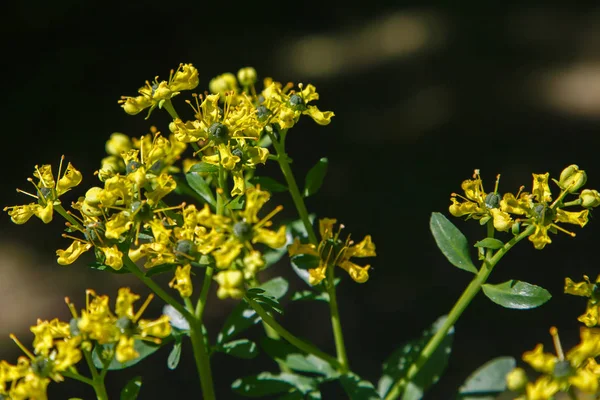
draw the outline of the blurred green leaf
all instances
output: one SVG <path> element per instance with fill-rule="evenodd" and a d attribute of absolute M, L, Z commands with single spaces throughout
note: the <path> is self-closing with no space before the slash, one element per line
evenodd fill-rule
<path fill-rule="evenodd" d="M 381 398 L 370 381 L 363 380 L 354 373 L 348 373 L 340 377 L 340 382 L 345 391 L 351 400 L 381 400 Z"/>
<path fill-rule="evenodd" d="M 459 389 L 458 399 L 463 400 L 493 400 L 498 395 L 502 393 L 507 389 L 506 376 L 516 365 L 516 360 L 512 357 L 498 357 L 486 363 L 473 372 Z"/>
<path fill-rule="evenodd" d="M 287 392 L 291 389 L 295 389 L 304 395 L 317 390 L 315 379 L 294 374 L 287 373 L 273 374 L 268 372 L 264 372 L 259 374 L 238 379 L 233 382 L 231 387 L 234 392 L 241 395 L 249 397 L 259 397 L 273 395 Z"/>
<path fill-rule="evenodd" d="M 120 400 L 136 400 L 141 389 L 142 384 L 142 380 L 141 376 L 136 376 L 129 381 L 124 387 L 121 392 L 120 396 Z"/>
<path fill-rule="evenodd" d="M 134 350 L 139 353 L 139 357 L 121 364 L 114 356 L 107 368 L 109 370 L 121 370 L 132 366 L 138 363 L 147 357 L 154 353 L 164 345 L 172 340 L 171 336 L 163 339 L 161 344 L 156 344 L 146 341 L 136 339 L 134 343 Z M 96 368 L 102 369 L 104 366 L 105 354 L 109 354 L 114 353 L 115 345 L 113 342 L 113 344 L 99 345 L 94 346 L 92 353 L 92 359 Z"/>
<path fill-rule="evenodd" d="M 326 292 L 317 292 L 310 290 L 305 290 L 303 291 L 295 292 L 291 299 L 293 301 L 320 301 L 329 302 L 329 294 Z"/>
<path fill-rule="evenodd" d="M 239 358 L 246 359 L 252 359 L 258 355 L 258 349 L 256 343 L 247 339 L 240 339 L 218 345 L 214 350 L 220 352 Z"/>
<path fill-rule="evenodd" d="M 329 363 L 313 355 L 304 353 L 294 346 L 283 340 L 272 339 L 268 337 L 262 337 L 260 343 L 262 348 L 269 356 L 275 360 L 283 363 L 291 369 L 295 371 L 318 374 L 327 377 L 337 377 L 339 374 Z"/>
<path fill-rule="evenodd" d="M 472 262 L 469 253 L 468 243 L 466 238 L 455 225 L 450 222 L 442 213 L 433 212 L 430 221 L 430 229 L 439 248 L 451 264 L 459 268 L 474 273 L 478 273 L 477 269 Z"/>
<path fill-rule="evenodd" d="M 306 176 L 304 189 L 303 194 L 304 197 L 308 197 L 314 194 L 319 190 L 322 185 L 324 179 L 327 172 L 328 162 L 328 158 L 321 158 L 309 171 Z"/>
<path fill-rule="evenodd" d="M 203 199 L 209 204 L 215 207 L 216 205 L 216 201 L 214 197 L 211 189 L 202 176 L 195 172 L 189 172 L 184 176 L 186 176 L 186 180 L 190 187 Z"/>
<path fill-rule="evenodd" d="M 319 257 L 314 255 L 308 254 L 298 254 L 291 257 L 291 261 L 296 267 L 300 269 L 305 270 L 313 269 L 319 267 L 321 261 Z"/>
<path fill-rule="evenodd" d="M 284 192 L 288 190 L 288 187 L 272 178 L 265 176 L 259 176 L 255 175 L 248 181 L 255 186 L 260 185 L 261 189 L 266 190 L 273 193 L 280 192 Z"/>
<path fill-rule="evenodd" d="M 516 280 L 511 280 L 497 285 L 485 284 L 482 287 L 484 294 L 495 303 L 507 308 L 516 309 L 528 309 L 535 308 L 547 302 L 552 296 L 547 290 L 539 286 Z"/>
<path fill-rule="evenodd" d="M 442 326 L 448 316 L 442 316 L 429 328 L 425 330 L 420 338 L 410 341 L 392 353 L 383 364 L 383 373 L 378 383 L 378 393 L 382 398 L 387 395 L 393 383 L 403 378 L 406 374 L 411 364 L 417 360 L 422 350 L 428 342 Z M 404 400 L 418 398 L 432 385 L 437 382 L 445 368 L 451 351 L 454 333 L 453 326 L 448 332 L 436 350 L 427 361 L 406 388 L 402 398 Z"/>

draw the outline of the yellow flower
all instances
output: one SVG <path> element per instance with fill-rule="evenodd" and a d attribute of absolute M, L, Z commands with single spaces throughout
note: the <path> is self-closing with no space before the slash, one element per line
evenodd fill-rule
<path fill-rule="evenodd" d="M 92 244 L 83 242 L 79 240 L 74 240 L 70 246 L 65 250 L 57 250 L 56 254 L 58 257 L 57 263 L 61 265 L 69 265 L 76 261 L 79 256 L 91 248 Z"/>
<path fill-rule="evenodd" d="M 243 288 L 244 279 L 242 271 L 236 270 L 220 271 L 214 278 L 220 285 L 217 291 L 217 296 L 221 299 L 231 298 L 238 299 L 242 298 L 244 294 L 244 286 Z"/>
<path fill-rule="evenodd" d="M 156 107 L 162 108 L 165 102 L 177 95 L 183 90 L 193 90 L 198 84 L 198 73 L 195 67 L 190 64 L 180 64 L 176 72 L 171 69 L 169 81 L 158 81 L 158 75 L 152 83 L 146 81 L 146 85 L 138 90 L 139 96 L 134 97 L 126 96 L 122 96 L 118 102 L 128 114 L 135 115 L 149 107 L 150 109 L 146 118 L 147 119 Z"/>
<path fill-rule="evenodd" d="M 569 278 L 565 278 L 564 293 L 585 297 L 588 297 L 588 299 L 585 313 L 578 317 L 578 320 L 583 323 L 588 327 L 595 327 L 598 323 L 600 311 L 599 309 L 600 293 L 600 288 L 597 286 L 600 281 L 600 274 L 596 279 L 595 283 L 591 283 L 588 277 L 584 275 L 584 281 L 576 283 Z"/>
<path fill-rule="evenodd" d="M 295 256 L 309 255 L 317 266 L 308 269 L 309 275 L 309 284 L 316 285 L 326 278 L 326 274 L 327 268 L 332 268 L 336 265 L 345 270 L 354 281 L 358 283 L 363 283 L 367 281 L 369 277 L 368 272 L 370 265 L 362 267 L 349 260 L 355 257 L 359 258 L 376 256 L 375 246 L 369 234 L 359 243 L 354 246 L 349 236 L 344 242 L 339 237 L 343 225 L 341 225 L 338 231 L 334 234 L 333 227 L 337 220 L 328 218 L 324 218 L 319 221 L 319 229 L 321 240 L 318 246 L 311 244 L 302 244 L 298 238 L 295 238 L 293 243 L 288 248 L 288 252 L 293 261 Z"/>
<path fill-rule="evenodd" d="M 61 174 L 64 157 L 62 155 L 59 167 L 58 174 L 59 179 L 55 181 L 50 164 L 40 166 L 39 168 L 36 164 L 33 175 L 39 180 L 36 184 L 32 178 L 28 178 L 28 181 L 32 183 L 36 190 L 36 195 L 17 189 L 17 191 L 37 199 L 37 203 L 31 203 L 27 205 L 21 205 L 5 207 L 3 211 L 7 211 L 13 222 L 17 224 L 23 224 L 29 220 L 34 215 L 41 219 L 44 223 L 48 223 L 52 220 L 53 214 L 53 210 L 55 203 L 60 204 L 59 197 L 74 187 L 80 184 L 82 179 L 82 174 L 69 163 L 62 176 Z"/>
<path fill-rule="evenodd" d="M 190 297 L 193 292 L 193 288 L 191 279 L 190 275 L 191 271 L 191 264 L 187 264 L 184 266 L 178 266 L 175 272 L 175 276 L 169 284 L 169 286 L 179 291 L 181 297 Z"/>
<path fill-rule="evenodd" d="M 68 323 L 62 322 L 56 318 L 51 321 L 46 321 L 38 320 L 37 325 L 31 327 L 30 330 L 35 335 L 33 343 L 34 351 L 37 354 L 47 356 L 52 348 L 53 348 L 55 339 L 66 338 L 71 335 L 70 328 Z"/>

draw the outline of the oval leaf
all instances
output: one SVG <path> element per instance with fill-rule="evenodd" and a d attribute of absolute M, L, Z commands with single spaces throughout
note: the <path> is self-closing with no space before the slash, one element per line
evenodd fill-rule
<path fill-rule="evenodd" d="M 442 252 L 451 264 L 459 268 L 473 273 L 477 273 L 477 269 L 473 264 L 470 257 L 467 239 L 456 226 L 449 221 L 442 213 L 433 212 L 430 221 L 430 228 L 437 245 Z"/>
<path fill-rule="evenodd" d="M 506 376 L 516 365 L 516 360 L 512 357 L 498 357 L 486 363 L 473 372 L 459 389 L 458 398 L 462 400 L 493 400 L 499 394 L 506 390 Z"/>
<path fill-rule="evenodd" d="M 262 337 L 260 343 L 262 349 L 272 358 L 276 361 L 284 364 L 291 369 L 295 371 L 313 373 L 329 377 L 335 377 L 339 375 L 337 371 L 327 362 L 311 354 L 306 354 L 284 340 L 272 339 L 268 337 Z"/>
<path fill-rule="evenodd" d="M 247 359 L 252 359 L 258 355 L 258 349 L 256 343 L 247 339 L 239 339 L 219 345 L 215 350 L 238 358 Z"/>
<path fill-rule="evenodd" d="M 218 173 L 219 169 L 219 167 L 215 165 L 209 164 L 204 162 L 200 162 L 191 166 L 188 172 L 207 173 Z"/>
<path fill-rule="evenodd" d="M 176 369 L 179 363 L 181 354 L 181 342 L 176 342 L 168 357 L 167 364 L 168 368 L 172 370 Z"/>
<path fill-rule="evenodd" d="M 547 302 L 551 298 L 551 294 L 545 289 L 539 286 L 534 285 L 516 280 L 512 280 L 497 285 L 485 284 L 482 287 L 483 291 L 487 297 L 495 303 L 507 308 L 516 309 L 528 309 L 535 308 Z"/>
<path fill-rule="evenodd" d="M 186 180 L 190 187 L 203 199 L 209 204 L 215 207 L 216 205 L 216 201 L 214 197 L 211 189 L 202 176 L 195 172 L 188 172 L 186 175 Z"/>
<path fill-rule="evenodd" d="M 291 257 L 291 261 L 294 266 L 302 270 L 306 270 L 318 268 L 321 262 L 320 257 L 314 255 L 308 254 L 299 254 Z"/>
<path fill-rule="evenodd" d="M 120 400 L 133 400 L 137 399 L 139 393 L 142 385 L 142 380 L 141 376 L 136 376 L 128 382 L 122 390 L 120 396 Z"/>
<path fill-rule="evenodd" d="M 166 337 L 159 345 L 145 341 L 136 339 L 134 343 L 134 350 L 140 355 L 137 358 L 123 363 L 118 362 L 114 356 L 107 368 L 109 370 L 117 370 L 124 369 L 136 364 L 145 358 L 156 352 L 163 345 L 171 341 L 173 337 Z M 92 352 L 92 359 L 96 368 L 103 369 L 104 365 L 104 357 L 106 353 L 113 353 L 114 351 L 115 344 L 97 345 L 95 346 Z"/>
<path fill-rule="evenodd" d="M 303 196 L 306 197 L 310 196 L 316 193 L 322 185 L 325 176 L 327 171 L 328 163 L 328 158 L 321 158 L 309 171 L 306 177 L 305 181 L 305 185 L 304 189 Z"/>
<path fill-rule="evenodd" d="M 496 250 L 501 248 L 505 245 L 504 244 L 503 242 L 497 239 L 493 238 L 486 238 L 482 240 L 477 242 L 474 246 L 475 247 L 487 248 L 489 249 Z"/>

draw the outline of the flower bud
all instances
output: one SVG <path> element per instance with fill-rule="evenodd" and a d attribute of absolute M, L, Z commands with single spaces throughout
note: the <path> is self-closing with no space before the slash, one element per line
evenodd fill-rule
<path fill-rule="evenodd" d="M 525 372 L 522 368 L 516 368 L 507 374 L 506 378 L 507 388 L 512 391 L 520 392 L 524 390 L 528 382 L 527 376 Z"/>
<path fill-rule="evenodd" d="M 237 82 L 236 78 L 233 74 L 229 73 L 225 73 L 212 79 L 209 83 L 209 90 L 214 94 L 219 94 L 223 95 L 229 91 L 235 91 L 237 88 Z"/>
<path fill-rule="evenodd" d="M 566 190 L 570 193 L 573 193 L 580 189 L 587 181 L 587 177 L 585 171 L 580 170 L 578 166 L 573 164 L 569 166 L 562 171 L 560 176 L 559 185 L 562 189 Z"/>
<path fill-rule="evenodd" d="M 131 149 L 132 147 L 130 138 L 126 134 L 116 132 L 111 134 L 110 139 L 106 143 L 105 147 L 107 154 L 115 156 L 120 156 L 122 152 L 125 152 Z"/>
<path fill-rule="evenodd" d="M 238 80 L 242 86 L 250 86 L 254 84 L 257 80 L 257 74 L 255 69 L 251 67 L 246 67 L 239 70 L 237 76 Z"/>
<path fill-rule="evenodd" d="M 581 193 L 579 198 L 582 201 L 581 206 L 587 208 L 591 208 L 596 207 L 600 205 L 600 194 L 597 190 L 589 189 L 584 189 Z"/>
<path fill-rule="evenodd" d="M 183 64 L 177 71 L 169 85 L 170 89 L 174 92 L 185 90 L 191 90 L 197 87 L 199 83 L 198 72 L 196 68 L 191 64 Z"/>
<path fill-rule="evenodd" d="M 220 299 L 224 299 L 229 297 L 238 299 L 244 296 L 243 283 L 243 275 L 242 271 L 236 270 L 228 270 L 220 272 L 216 275 L 214 279 L 218 282 L 220 286 L 217 291 L 217 295 Z"/>

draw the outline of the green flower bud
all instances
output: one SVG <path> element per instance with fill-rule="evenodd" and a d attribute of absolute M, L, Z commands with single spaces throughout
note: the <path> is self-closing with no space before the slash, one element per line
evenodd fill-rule
<path fill-rule="evenodd" d="M 582 201 L 581 206 L 587 208 L 591 208 L 596 207 L 600 205 L 600 194 L 597 190 L 589 189 L 584 189 L 581 193 L 579 198 Z"/>
<path fill-rule="evenodd" d="M 580 170 L 578 166 L 573 164 L 569 166 L 562 171 L 560 176 L 559 185 L 562 189 L 566 190 L 570 193 L 573 193 L 580 189 L 587 181 L 587 177 L 585 171 Z"/>
<path fill-rule="evenodd" d="M 525 372 L 522 368 L 516 368 L 507 374 L 506 378 L 507 388 L 512 391 L 520 392 L 524 390 L 528 382 L 527 376 Z"/>
<path fill-rule="evenodd" d="M 255 69 L 251 67 L 247 67 L 240 69 L 237 74 L 237 76 L 239 83 L 243 86 L 250 86 L 254 84 L 257 80 L 257 74 Z"/>

